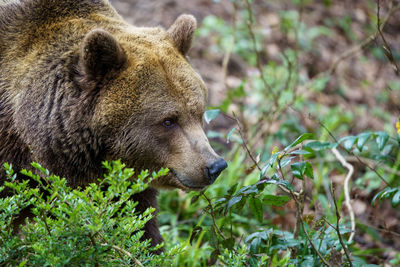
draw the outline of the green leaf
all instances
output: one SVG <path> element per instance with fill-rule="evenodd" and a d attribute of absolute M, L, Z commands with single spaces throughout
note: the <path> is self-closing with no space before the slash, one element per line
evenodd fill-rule
<path fill-rule="evenodd" d="M 242 197 L 243 196 L 236 196 L 232 197 L 228 202 L 227 205 L 227 210 L 229 210 L 232 206 L 241 201 Z"/>
<path fill-rule="evenodd" d="M 200 226 L 195 226 L 192 231 L 192 233 L 190 237 L 190 242 L 188 242 L 192 245 L 193 240 L 196 236 L 197 235 L 202 231 L 202 227 Z"/>
<path fill-rule="evenodd" d="M 314 178 L 313 172 L 313 168 L 311 164 L 308 162 L 306 162 L 306 168 L 304 174 L 308 177 L 312 179 Z"/>
<path fill-rule="evenodd" d="M 268 205 L 278 206 L 279 207 L 284 205 L 291 200 L 289 196 L 281 195 L 283 196 L 271 195 L 265 195 L 263 199 L 263 203 L 267 204 Z"/>
<path fill-rule="evenodd" d="M 234 246 L 235 242 L 235 240 L 232 236 L 231 238 L 228 238 L 222 241 L 222 245 L 223 247 L 229 249 L 227 250 L 232 250 Z"/>
<path fill-rule="evenodd" d="M 294 157 L 287 157 L 289 158 L 284 158 L 284 159 L 280 161 L 280 167 L 283 168 L 289 164 L 290 164 L 290 163 Z"/>
<path fill-rule="evenodd" d="M 327 142 L 313 141 L 308 143 L 303 147 L 308 148 L 314 151 L 320 151 L 329 149 L 333 148 L 336 144 L 332 144 L 329 142 Z"/>
<path fill-rule="evenodd" d="M 357 137 L 355 136 L 348 136 L 341 138 L 339 141 L 339 143 L 343 142 L 343 145 L 346 150 L 351 150 L 353 146 L 356 142 L 357 141 Z"/>
<path fill-rule="evenodd" d="M 321 77 L 316 79 L 312 82 L 310 86 L 310 90 L 318 92 L 322 91 L 325 87 L 330 78 L 329 76 L 321 76 Z"/>
<path fill-rule="evenodd" d="M 361 152 L 365 144 L 369 139 L 372 135 L 372 133 L 368 132 L 364 133 L 359 133 L 361 134 L 357 135 L 358 139 L 357 143 L 357 147 Z"/>
<path fill-rule="evenodd" d="M 270 167 L 272 167 L 280 154 L 281 153 L 276 153 L 272 155 L 271 156 L 268 163 L 262 168 L 261 172 L 261 176 L 265 176 L 264 175 Z"/>
<path fill-rule="evenodd" d="M 385 132 L 375 132 L 376 136 L 377 134 L 376 141 L 378 145 L 379 150 L 382 151 L 386 144 L 389 138 L 389 135 Z"/>
<path fill-rule="evenodd" d="M 285 152 L 289 150 L 291 148 L 299 144 L 305 140 L 311 139 L 313 136 L 313 134 L 311 133 L 305 133 L 300 136 L 292 143 L 284 149 Z"/>
<path fill-rule="evenodd" d="M 258 221 L 261 222 L 263 221 L 263 213 L 262 204 L 260 200 L 260 199 L 253 197 L 249 199 L 249 205 L 250 209 L 255 216 Z"/>
<path fill-rule="evenodd" d="M 274 179 L 270 178 L 272 179 L 263 179 L 257 182 L 256 184 L 270 184 L 281 185 L 288 189 L 289 191 L 293 191 L 294 189 L 293 187 L 288 181 L 280 179 Z"/>
<path fill-rule="evenodd" d="M 291 164 L 291 168 L 293 176 L 298 177 L 296 178 L 303 179 L 304 174 L 310 178 L 313 178 L 313 170 L 312 165 L 308 162 L 298 162 Z"/>
<path fill-rule="evenodd" d="M 296 150 L 292 152 L 291 151 L 290 155 L 312 155 L 313 153 L 309 151 L 305 150 Z"/>
<path fill-rule="evenodd" d="M 392 200 L 392 206 L 395 207 L 399 205 L 400 201 L 400 186 L 398 189 L 397 187 L 397 192 L 393 195 Z"/>
<path fill-rule="evenodd" d="M 258 191 L 257 185 L 253 184 L 253 185 L 246 186 L 241 188 L 237 193 L 239 196 L 239 194 L 244 195 L 253 194 L 257 194 L 259 193 L 259 189 Z"/>
<path fill-rule="evenodd" d="M 219 109 L 211 109 L 213 110 L 209 110 L 205 111 L 204 116 L 204 118 L 207 124 L 208 124 L 213 120 L 219 115 L 220 111 Z"/>

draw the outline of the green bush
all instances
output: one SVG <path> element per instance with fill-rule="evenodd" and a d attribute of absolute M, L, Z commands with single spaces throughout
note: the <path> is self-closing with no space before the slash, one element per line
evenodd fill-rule
<path fill-rule="evenodd" d="M 22 174 L 37 182 L 38 186 L 34 188 L 29 187 L 28 180 L 19 181 L 11 166 L 5 163 L 4 166 L 8 179 L 0 190 L 8 189 L 14 193 L 10 196 L 0 199 L 0 265 L 13 266 L 99 266 L 122 266 L 139 265 L 158 266 L 168 264 L 174 256 L 180 253 L 184 247 L 177 245 L 158 256 L 151 252 L 160 247 L 151 248 L 148 241 L 140 241 L 145 223 L 151 219 L 155 208 L 149 208 L 142 214 L 135 212 L 136 203 L 129 199 L 134 194 L 140 192 L 148 187 L 148 182 L 167 173 L 167 168 L 151 175 L 143 170 L 133 182 L 132 178 L 134 174 L 133 169 L 127 168 L 119 160 L 111 163 L 103 162 L 108 174 L 97 183 L 90 184 L 85 188 L 72 189 L 68 186 L 66 180 L 54 175 L 50 175 L 48 170 L 33 162 L 34 172 L 23 170 Z M 32 218 L 25 221 L 15 235 L 13 220 L 27 208 L 33 213 Z"/>

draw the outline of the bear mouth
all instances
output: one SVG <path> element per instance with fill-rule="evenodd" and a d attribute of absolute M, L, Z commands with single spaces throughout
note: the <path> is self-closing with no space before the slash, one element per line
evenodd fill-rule
<path fill-rule="evenodd" d="M 181 189 L 195 191 L 199 191 L 203 189 L 208 186 L 209 186 L 209 184 L 201 185 L 188 185 L 184 178 L 180 173 L 173 169 L 170 169 L 170 173 L 177 178 L 176 179 L 175 181 L 179 184 L 178 185 Z"/>

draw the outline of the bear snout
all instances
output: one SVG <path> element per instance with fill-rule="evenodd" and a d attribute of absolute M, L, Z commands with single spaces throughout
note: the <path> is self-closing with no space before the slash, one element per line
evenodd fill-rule
<path fill-rule="evenodd" d="M 211 184 L 217 179 L 217 178 L 223 170 L 227 168 L 228 165 L 227 164 L 225 160 L 221 158 L 218 159 L 205 168 L 206 176 L 208 177 L 210 185 Z"/>

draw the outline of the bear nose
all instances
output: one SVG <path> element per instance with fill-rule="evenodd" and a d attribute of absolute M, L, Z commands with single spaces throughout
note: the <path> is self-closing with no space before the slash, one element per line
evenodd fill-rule
<path fill-rule="evenodd" d="M 210 182 L 210 184 L 214 182 L 219 175 L 227 166 L 227 164 L 225 160 L 221 158 L 220 158 L 214 162 L 210 165 L 206 167 L 206 172 Z"/>

